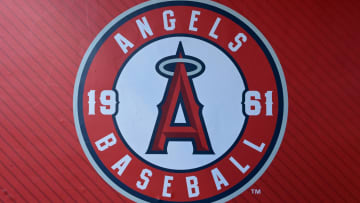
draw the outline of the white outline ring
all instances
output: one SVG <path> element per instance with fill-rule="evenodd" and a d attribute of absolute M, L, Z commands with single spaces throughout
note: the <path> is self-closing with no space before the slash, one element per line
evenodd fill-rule
<path fill-rule="evenodd" d="M 185 58 L 172 58 L 174 59 L 169 59 L 164 61 L 159 64 L 159 71 L 163 74 L 167 76 L 172 77 L 174 74 L 174 72 L 166 70 L 165 67 L 165 66 L 169 64 L 182 62 L 183 63 L 188 63 L 196 66 L 196 69 L 189 72 L 187 72 L 187 75 L 191 77 L 192 76 L 196 75 L 201 72 L 204 68 L 204 66 L 200 63 L 194 60 Z"/>

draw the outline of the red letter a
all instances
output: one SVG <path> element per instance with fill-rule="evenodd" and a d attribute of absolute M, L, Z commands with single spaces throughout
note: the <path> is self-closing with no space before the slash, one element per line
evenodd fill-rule
<path fill-rule="evenodd" d="M 193 87 L 192 82 L 188 77 L 186 68 L 184 63 L 178 62 L 175 68 L 173 77 L 169 79 L 169 84 L 162 103 L 159 106 L 159 113 L 152 137 L 151 142 L 147 151 L 147 154 L 167 154 L 167 146 L 169 141 L 191 141 L 193 145 L 193 154 L 212 154 L 214 153 L 212 149 L 204 122 L 202 118 L 200 105 L 196 101 L 196 96 Z M 178 109 L 181 104 L 187 121 L 187 124 L 174 124 L 174 119 Z M 182 58 L 181 54 L 179 54 L 179 58 Z"/>

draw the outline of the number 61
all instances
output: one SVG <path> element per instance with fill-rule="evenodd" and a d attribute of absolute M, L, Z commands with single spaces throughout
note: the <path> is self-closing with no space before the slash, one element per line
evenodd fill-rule
<path fill-rule="evenodd" d="M 244 104 L 245 108 L 245 113 L 250 116 L 258 116 L 261 112 L 261 104 L 259 100 L 261 100 L 261 96 L 260 92 L 256 91 L 247 91 L 245 94 L 245 100 Z M 266 116 L 273 116 L 272 108 L 273 104 L 272 97 L 272 91 L 267 91 L 265 94 L 266 102 L 265 100 L 266 108 Z"/>

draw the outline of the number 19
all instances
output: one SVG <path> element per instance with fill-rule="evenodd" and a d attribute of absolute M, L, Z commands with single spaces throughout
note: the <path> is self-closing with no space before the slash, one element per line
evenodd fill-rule
<path fill-rule="evenodd" d="M 115 91 L 111 90 L 103 90 L 100 95 L 100 104 L 101 102 L 100 110 L 101 114 L 106 115 L 112 115 L 116 113 L 117 108 L 117 104 L 118 102 L 116 101 L 117 97 L 117 95 Z M 96 91 L 94 90 L 90 90 L 88 93 L 89 101 L 88 99 L 89 109 L 88 115 L 95 115 L 96 113 L 95 109 L 96 103 L 96 99 L 95 101 L 96 95 Z"/>

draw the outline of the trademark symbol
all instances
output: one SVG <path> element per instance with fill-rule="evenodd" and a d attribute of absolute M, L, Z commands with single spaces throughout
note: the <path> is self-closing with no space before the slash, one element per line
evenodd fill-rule
<path fill-rule="evenodd" d="M 257 189 L 253 188 L 252 190 L 251 188 L 251 194 L 256 195 L 261 195 L 261 189 Z"/>

